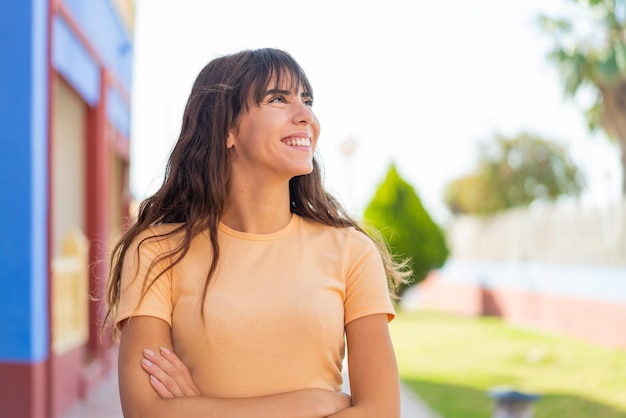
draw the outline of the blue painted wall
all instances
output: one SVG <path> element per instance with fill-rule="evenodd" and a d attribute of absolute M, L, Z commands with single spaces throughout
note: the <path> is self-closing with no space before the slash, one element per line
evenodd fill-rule
<path fill-rule="evenodd" d="M 0 207 L 0 281 L 2 301 L 0 305 L 0 363 L 27 362 L 39 362 L 49 357 L 47 232 L 48 196 L 48 70 L 47 66 L 48 28 L 48 0 L 22 0 L 0 2 L 0 142 L 2 149 L 0 156 L 0 193 L 2 200 Z M 102 58 L 107 67 L 130 92 L 132 52 L 130 39 L 109 0 L 63 0 L 66 5 Z M 97 64 L 60 17 L 56 16 L 53 21 L 52 60 L 54 68 L 68 81 L 87 103 L 93 106 L 100 101 L 100 72 Z M 106 113 L 108 119 L 120 132 L 128 137 L 130 121 L 130 109 L 117 93 L 109 89 Z"/>
<path fill-rule="evenodd" d="M 53 40 L 52 47 L 52 65 L 63 78 L 69 82 L 86 103 L 92 107 L 97 105 L 100 99 L 100 84 L 101 78 L 100 69 L 97 62 L 93 59 L 87 50 L 71 30 L 67 23 L 58 15 L 53 18 L 52 25 Z"/>
<path fill-rule="evenodd" d="M 85 32 L 88 39 L 94 46 L 104 61 L 106 67 L 111 70 L 126 88 L 130 92 L 132 65 L 132 47 L 130 39 L 110 0 L 62 0 Z"/>
<path fill-rule="evenodd" d="M 71 14 L 82 29 L 90 43 L 96 50 L 106 67 L 126 89 L 130 93 L 132 70 L 132 43 L 110 0 L 63 0 Z M 53 18 L 53 44 L 52 65 L 73 87 L 89 106 L 96 106 L 100 100 L 100 74 L 98 64 L 85 48 L 60 15 Z M 114 89 L 109 89 L 106 114 L 109 122 L 128 139 L 130 131 L 130 108 Z"/>
<path fill-rule="evenodd" d="M 2 302 L 0 306 L 0 333 L 2 340 L 0 347 L 0 362 L 36 362 L 47 358 L 49 352 L 48 341 L 48 310 L 47 301 L 48 283 L 47 260 L 47 140 L 47 105 L 48 97 L 46 52 L 47 48 L 47 23 L 48 5 L 46 0 L 26 0 L 1 3 L 0 9 L 0 119 L 0 141 L 3 149 L 0 155 L 0 193 L 2 200 L 0 207 L 0 280 L 2 291 Z"/>

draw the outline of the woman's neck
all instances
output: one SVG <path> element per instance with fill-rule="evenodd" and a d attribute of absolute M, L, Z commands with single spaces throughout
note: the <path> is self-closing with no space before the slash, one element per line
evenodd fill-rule
<path fill-rule="evenodd" d="M 235 230 L 248 233 L 263 234 L 273 233 L 285 227 L 291 219 L 289 190 L 288 185 L 278 188 L 262 187 L 258 185 L 239 186 L 231 183 L 221 222 Z"/>

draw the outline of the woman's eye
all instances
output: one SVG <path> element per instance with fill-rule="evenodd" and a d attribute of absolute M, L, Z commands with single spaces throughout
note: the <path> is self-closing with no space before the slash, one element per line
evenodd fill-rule
<path fill-rule="evenodd" d="M 307 98 L 303 100 L 303 103 L 308 106 L 313 106 L 313 99 L 311 98 Z"/>
<path fill-rule="evenodd" d="M 277 96 L 273 98 L 268 102 L 273 103 L 286 103 L 286 99 L 282 96 Z"/>

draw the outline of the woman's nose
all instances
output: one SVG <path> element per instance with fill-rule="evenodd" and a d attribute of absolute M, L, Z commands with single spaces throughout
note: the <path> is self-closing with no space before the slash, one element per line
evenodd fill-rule
<path fill-rule="evenodd" d="M 294 112 L 294 117 L 295 123 L 311 124 L 315 117 L 313 111 L 310 105 L 303 103 L 295 103 L 296 109 Z"/>

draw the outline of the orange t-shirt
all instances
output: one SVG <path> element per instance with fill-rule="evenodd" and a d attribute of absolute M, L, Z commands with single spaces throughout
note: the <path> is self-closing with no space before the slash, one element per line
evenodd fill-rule
<path fill-rule="evenodd" d="M 170 323 L 175 352 L 189 368 L 198 387 L 205 396 L 226 397 L 244 397 L 277 393 L 307 388 L 319 388 L 340 391 L 342 382 L 341 371 L 344 354 L 344 326 L 351 321 L 370 314 L 385 313 L 392 319 L 394 314 L 389 295 L 382 260 L 373 242 L 364 234 L 351 228 L 333 228 L 294 215 L 289 224 L 281 230 L 270 234 L 250 234 L 233 230 L 222 224 L 219 228 L 220 257 L 217 269 L 209 285 L 203 315 L 201 311 L 201 300 L 211 257 L 211 247 L 206 233 L 194 238 L 190 250 L 181 262 L 158 279 L 141 300 L 145 279 L 150 281 L 167 266 L 167 260 L 161 262 L 146 276 L 149 265 L 157 256 L 174 248 L 179 237 L 146 240 L 140 247 L 139 266 L 133 246 L 127 252 L 122 279 L 121 298 L 115 322 L 134 316 L 153 316 Z M 152 227 L 136 241 L 172 229 L 171 224 Z"/>

